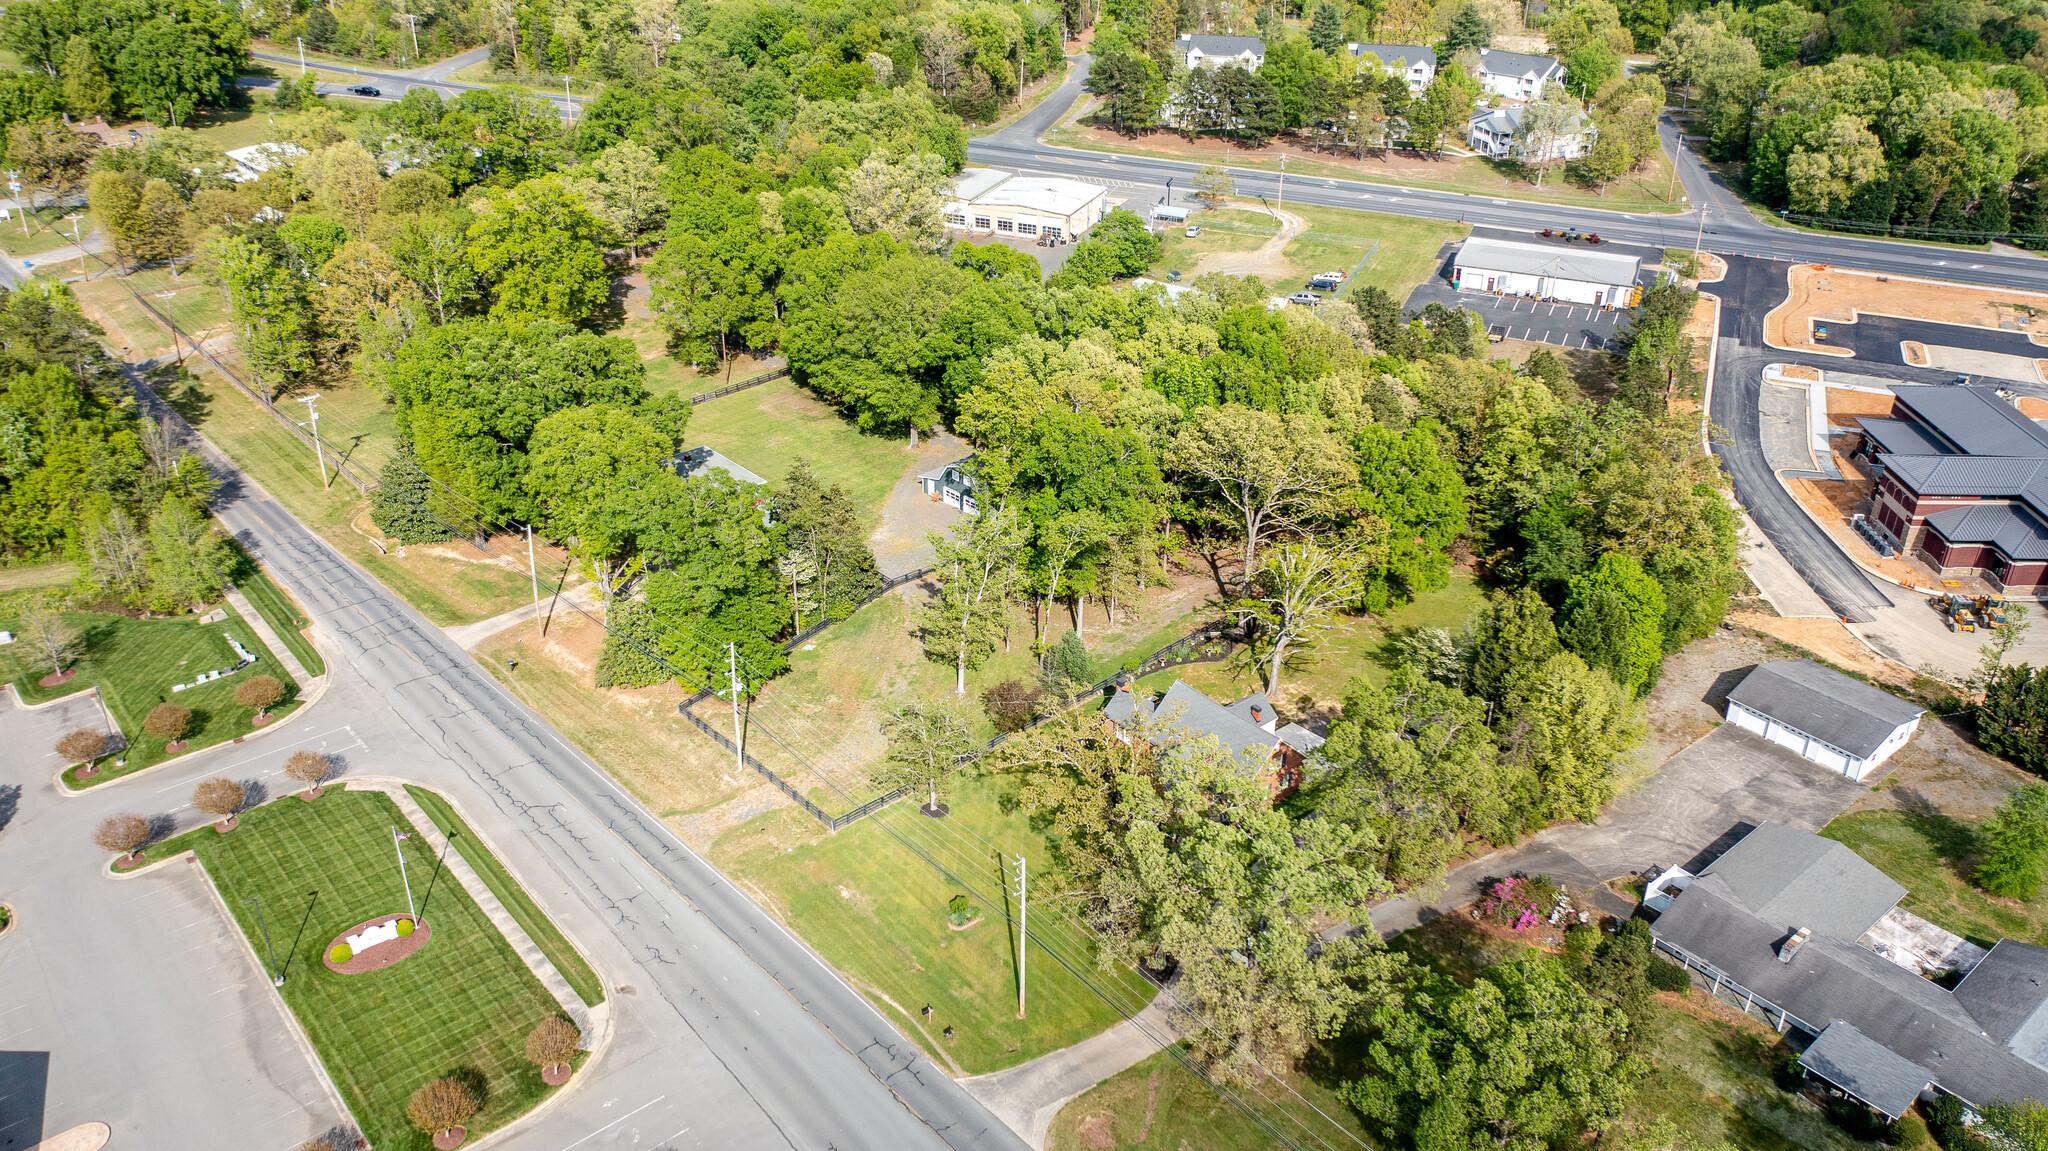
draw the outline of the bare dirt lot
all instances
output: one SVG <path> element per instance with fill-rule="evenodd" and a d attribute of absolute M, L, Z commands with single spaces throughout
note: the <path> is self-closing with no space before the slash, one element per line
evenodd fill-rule
<path fill-rule="evenodd" d="M 1812 340 L 1811 321 L 1854 322 L 1859 312 L 1997 329 L 2004 323 L 2017 323 L 2048 307 L 2048 295 L 1932 282 L 1801 263 L 1790 268 L 1788 298 L 1765 317 L 1765 340 L 1770 346 L 1825 355 L 1850 356 L 1852 351 Z M 2036 343 L 2048 344 L 2038 333 L 2031 338 Z"/>
<path fill-rule="evenodd" d="M 1972 746 L 1959 721 L 1928 715 L 1913 738 L 1891 761 L 1887 778 L 1849 808 L 1846 814 L 1880 811 L 1910 811 L 1931 806 L 1949 817 L 1975 823 L 1989 816 L 2014 788 L 2034 778 L 2008 763 Z"/>

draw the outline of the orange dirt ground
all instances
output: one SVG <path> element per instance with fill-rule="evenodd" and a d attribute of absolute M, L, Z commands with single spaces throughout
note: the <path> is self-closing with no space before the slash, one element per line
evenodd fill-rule
<path fill-rule="evenodd" d="M 1765 339 L 1770 346 L 1829 355 L 1848 355 L 1850 350 L 1812 341 L 1810 326 L 1812 320 L 1852 322 L 1859 312 L 1991 328 L 2030 319 L 2033 312 L 2048 311 L 2048 295 L 1953 284 L 1942 284 L 1800 263 L 1790 269 L 1788 298 L 1765 318 Z M 2033 336 L 2036 343 L 2048 343 L 2039 335 Z"/>
<path fill-rule="evenodd" d="M 1889 395 L 1848 390 L 1841 388 L 1829 388 L 1826 397 L 1827 413 L 1832 420 L 1843 421 L 1857 417 L 1886 417 L 1890 415 L 1893 407 L 1893 397 Z"/>
<path fill-rule="evenodd" d="M 1838 621 L 1818 618 L 1792 618 L 1745 612 L 1733 612 L 1728 617 L 1730 622 L 1741 628 L 1772 637 L 1814 653 L 1839 666 L 1859 671 L 1883 682 L 1909 686 L 1913 678 L 1910 669 L 1879 657 Z"/>

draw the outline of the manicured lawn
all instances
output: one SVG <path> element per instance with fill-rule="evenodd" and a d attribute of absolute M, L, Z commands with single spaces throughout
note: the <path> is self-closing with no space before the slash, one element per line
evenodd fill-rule
<path fill-rule="evenodd" d="M 2048 907 L 2039 902 L 1992 898 L 1968 881 L 1981 855 L 1975 827 L 1929 807 L 1911 812 L 1861 812 L 1838 817 L 1820 833 L 1843 843 L 1909 890 L 1901 905 L 1907 910 L 1989 949 L 2003 937 L 2048 947 Z"/>
<path fill-rule="evenodd" d="M 1183 1067 L 1170 1053 L 1161 1051 L 1090 1089 L 1061 1108 L 1047 1136 L 1047 1151 L 1094 1151 L 1098 1148 L 1138 1149 L 1142 1151 L 1261 1151 L 1282 1146 L 1207 1083 Z M 1289 1083 L 1327 1116 L 1362 1139 L 1353 1110 L 1327 1089 L 1298 1074 Z M 1323 1140 L 1305 1139 L 1301 1128 L 1288 1123 L 1289 1132 L 1309 1147 L 1357 1147 L 1331 1129 L 1331 1124 L 1290 1098 L 1289 1103 Z M 1267 1083 L 1266 1091 L 1277 1096 L 1280 1092 Z"/>
<path fill-rule="evenodd" d="M 66 777 L 73 786 L 92 786 L 164 761 L 164 742 L 142 734 L 142 724 L 150 709 L 160 702 L 174 702 L 193 711 L 188 752 L 251 733 L 254 710 L 234 703 L 235 688 L 255 675 L 271 675 L 286 685 L 288 701 L 298 686 L 233 608 L 227 606 L 227 620 L 202 626 L 195 616 L 144 620 L 108 613 L 67 613 L 65 618 L 82 632 L 83 654 L 75 663 L 77 673 L 69 682 L 51 689 L 38 686 L 45 669 L 31 666 L 32 656 L 20 642 L 2 649 L 8 673 L 25 702 L 34 704 L 96 686 L 131 745 L 123 767 L 104 759 L 99 774 L 84 781 Z M 176 694 L 172 685 L 192 682 L 199 674 L 233 665 L 237 658 L 227 640 L 231 636 L 260 658 L 256 665 Z M 0 613 L 0 628 L 20 631 L 11 607 Z M 297 702 L 287 702 L 271 712 L 281 718 L 297 708 Z"/>
<path fill-rule="evenodd" d="M 321 958 L 333 937 L 368 919 L 407 910 L 407 899 L 393 850 L 392 827 L 407 825 L 396 805 L 384 793 L 335 789 L 310 803 L 287 797 L 243 814 L 239 828 L 223 836 L 207 826 L 149 849 L 151 859 L 195 850 L 259 957 L 266 956 L 265 925 L 287 979 L 281 991 L 370 1142 L 378 1148 L 425 1149 L 431 1142 L 406 1124 L 403 1107 L 412 1092 L 429 1080 L 450 1075 L 468 1079 L 485 1104 L 468 1126 L 471 1136 L 501 1126 L 537 1103 L 547 1092 L 536 1067 L 524 1059 L 524 1040 L 534 1026 L 560 1013 L 557 1005 L 465 892 L 445 874 L 435 878 L 435 859 L 417 836 L 402 843 L 416 896 L 433 889 L 424 915 L 434 934 L 421 951 L 386 969 L 354 976 L 328 971 Z M 259 922 L 251 898 L 260 898 L 264 921 Z"/>
<path fill-rule="evenodd" d="M 1339 298 L 1364 285 L 1381 286 L 1399 301 L 1433 272 L 1441 244 L 1470 233 L 1466 225 L 1368 212 L 1289 203 L 1284 211 L 1307 219 L 1310 229 L 1290 241 L 1279 255 L 1286 275 L 1270 278 L 1268 286 L 1278 293 L 1302 289 L 1311 275 L 1329 270 L 1358 275 L 1344 286 Z M 1188 222 L 1203 228 L 1202 235 L 1189 239 L 1182 229 L 1169 229 L 1162 239 L 1161 257 L 1148 274 L 1161 280 L 1174 271 L 1184 280 L 1194 275 L 1202 257 L 1212 252 L 1245 253 L 1258 249 L 1278 230 L 1272 215 L 1235 206 L 1195 213 Z M 1357 265 L 1370 254 L 1363 269 Z"/>
<path fill-rule="evenodd" d="M 22 215 L 18 210 L 12 213 L 13 219 L 0 221 L 0 249 L 10 256 L 35 258 L 64 248 L 71 257 L 77 256 L 73 235 L 73 223 L 66 217 L 72 212 L 81 210 L 52 205 L 37 209 L 25 230 Z M 77 236 L 89 242 L 98 223 L 90 212 L 83 212 L 84 218 L 77 222 Z"/>
<path fill-rule="evenodd" d="M 444 835 L 449 835 L 456 849 L 585 1003 L 593 1007 L 605 999 L 601 981 L 586 961 L 489 849 L 478 840 L 449 804 L 436 793 L 409 783 L 405 788 Z"/>
<path fill-rule="evenodd" d="M 971 894 L 888 834 L 889 825 L 919 844 L 954 844 L 941 859 L 962 870 L 977 891 L 1001 892 L 995 859 L 979 852 L 983 839 L 1007 854 L 1025 853 L 1031 875 L 1043 875 L 1051 864 L 1042 840 L 1003 792 L 1016 790 L 1015 781 L 966 772 L 945 792 L 952 814 L 935 824 L 905 802 L 829 836 L 811 816 L 785 806 L 725 833 L 714 847 L 713 859 L 756 892 L 838 970 L 848 975 L 899 1028 L 973 1075 L 1014 1065 L 1096 1034 L 1119 1020 L 1117 1012 L 1035 945 L 1027 955 L 1028 1019 L 1018 1021 L 1014 938 L 1002 912 L 975 895 L 983 921 L 961 932 L 948 929 L 948 899 L 955 894 Z M 1123 985 L 1122 997 L 1139 1006 L 1150 999 L 1151 987 L 1133 972 L 1092 970 L 1094 980 Z M 1033 903 L 1030 911 L 1034 934 L 1064 918 L 1054 905 Z M 935 1009 L 929 1021 L 916 1014 L 926 1004 Z M 950 1041 L 941 1035 L 947 1025 L 956 1028 Z"/>
<path fill-rule="evenodd" d="M 777 486 L 798 457 L 806 458 L 823 482 L 844 486 L 866 523 L 873 523 L 889 490 L 915 461 L 904 450 L 907 440 L 894 434 L 874 435 L 861 431 L 850 420 L 785 378 L 697 406 L 692 416 L 686 438 L 692 446 L 707 445 Z"/>
<path fill-rule="evenodd" d="M 317 650 L 302 630 L 311 622 L 284 591 L 263 571 L 252 564 L 253 574 L 242 577 L 237 586 L 308 672 L 315 677 L 324 673 L 324 664 Z"/>
<path fill-rule="evenodd" d="M 70 584 L 77 574 L 76 564 L 60 561 L 35 566 L 0 568 L 0 593 L 47 587 L 62 587 Z"/>

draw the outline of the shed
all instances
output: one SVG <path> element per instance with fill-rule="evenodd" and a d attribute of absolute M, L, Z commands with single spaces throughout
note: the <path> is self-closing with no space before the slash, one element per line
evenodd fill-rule
<path fill-rule="evenodd" d="M 1609 307 L 1629 306 L 1641 263 L 1635 256 L 1473 236 L 1465 241 L 1454 258 L 1454 288 Z"/>
<path fill-rule="evenodd" d="M 973 464 L 974 456 L 969 456 L 920 474 L 919 479 L 920 485 L 925 494 L 967 514 L 978 514 L 978 503 L 974 494 L 976 479 Z"/>
<path fill-rule="evenodd" d="M 1912 738 L 1925 709 L 1808 659 L 1776 661 L 1758 666 L 1728 695 L 1728 721 L 1773 741 L 1822 766 L 1856 780 L 1862 780 Z"/>

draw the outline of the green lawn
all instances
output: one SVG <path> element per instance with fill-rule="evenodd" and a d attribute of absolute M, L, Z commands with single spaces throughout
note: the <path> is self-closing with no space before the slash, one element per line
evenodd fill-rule
<path fill-rule="evenodd" d="M 1048 1133 L 1047 1151 L 1096 1151 L 1103 1148 L 1138 1149 L 1145 1151 L 1261 1151 L 1282 1146 L 1208 1084 L 1183 1067 L 1170 1053 L 1161 1051 L 1090 1089 L 1062 1108 Z M 1357 1138 L 1364 1138 L 1351 1108 L 1327 1088 L 1297 1074 L 1289 1082 L 1306 1100 Z M 1292 1111 L 1322 1139 L 1302 1139 L 1302 1129 L 1267 1107 L 1260 1111 L 1269 1121 L 1278 1121 L 1308 1147 L 1357 1147 L 1331 1130 L 1331 1123 L 1289 1098 Z M 1268 1083 L 1265 1090 L 1276 1096 L 1281 1094 Z"/>
<path fill-rule="evenodd" d="M 83 654 L 76 662 L 77 674 L 64 685 L 46 689 L 37 684 L 45 669 L 31 666 L 32 656 L 21 642 L 2 649 L 6 668 L 24 702 L 34 704 L 96 686 L 131 745 L 122 767 L 104 760 L 99 774 L 85 781 L 66 776 L 71 786 L 90 786 L 146 768 L 165 760 L 164 742 L 142 734 L 142 723 L 151 708 L 161 702 L 174 702 L 194 712 L 187 752 L 251 733 L 254 710 L 234 703 L 235 687 L 256 675 L 271 675 L 286 684 L 288 701 L 297 685 L 232 607 L 226 607 L 227 619 L 202 626 L 194 615 L 148 620 L 107 613 L 66 613 L 65 618 L 82 632 Z M 191 681 L 201 673 L 230 666 L 237 659 L 227 640 L 231 635 L 260 659 L 256 665 L 182 692 L 172 692 L 173 684 Z M 12 607 L 0 610 L 0 627 L 19 632 Z M 281 718 L 300 706 L 294 700 L 272 711 Z"/>
<path fill-rule="evenodd" d="M 1379 213 L 1289 203 L 1284 210 L 1307 219 L 1310 228 L 1287 244 L 1279 255 L 1286 274 L 1269 284 L 1276 292 L 1298 290 L 1317 272 L 1359 273 L 1343 287 L 1344 294 L 1367 284 L 1384 288 L 1399 301 L 1434 271 L 1442 244 L 1469 234 L 1469 226 Z M 1171 271 L 1185 279 L 1195 274 L 1201 257 L 1211 252 L 1248 253 L 1261 247 L 1277 230 L 1273 218 L 1261 211 L 1226 207 L 1194 214 L 1188 222 L 1204 229 L 1201 235 L 1190 239 L 1181 229 L 1169 229 L 1162 241 L 1161 258 L 1147 274 L 1163 279 Z M 1370 254 L 1363 269 L 1357 265 Z"/>
<path fill-rule="evenodd" d="M 1909 890 L 1901 904 L 1905 909 L 1987 948 L 2005 937 L 2040 946 L 2048 946 L 2048 907 L 2038 902 L 1992 898 L 1968 881 L 1981 853 L 1975 828 L 1929 807 L 1906 812 L 1860 812 L 1838 817 L 1820 833 L 1845 844 Z"/>
<path fill-rule="evenodd" d="M 40 565 L 6 568 L 0 568 L 0 594 L 28 589 L 68 586 L 77 576 L 76 564 L 60 561 Z"/>
<path fill-rule="evenodd" d="M 196 852 L 260 958 L 267 949 L 251 898 L 258 898 L 285 982 L 281 990 L 369 1141 L 380 1149 L 425 1149 L 431 1142 L 406 1124 L 403 1107 L 412 1092 L 429 1080 L 453 1074 L 469 1080 L 485 1104 L 468 1126 L 472 1137 L 505 1124 L 537 1103 L 549 1090 L 523 1055 L 526 1034 L 560 1009 L 463 889 L 446 875 L 434 878 L 434 857 L 418 837 L 402 844 L 416 895 L 432 894 L 424 915 L 434 934 L 422 951 L 385 970 L 350 976 L 328 971 L 321 957 L 333 937 L 368 919 L 407 910 L 406 896 L 394 855 L 391 828 L 407 821 L 384 793 L 336 789 L 309 803 L 288 797 L 244 813 L 239 828 L 222 836 L 207 826 L 148 849 L 152 860 L 190 849 Z"/>
<path fill-rule="evenodd" d="M 301 629 L 310 625 L 310 620 L 278 585 L 262 570 L 251 563 L 252 573 L 239 579 L 236 585 L 311 676 L 324 674 L 324 664 L 317 650 Z"/>
<path fill-rule="evenodd" d="M 38 208 L 25 227 L 22 213 L 15 211 L 11 220 L 0 221 L 0 250 L 13 257 L 37 257 L 63 249 L 72 257 L 76 257 L 72 223 L 66 216 L 77 210 L 56 206 Z M 84 218 L 77 222 L 77 236 L 89 241 L 97 225 L 96 219 L 89 211 L 82 213 Z"/>
<path fill-rule="evenodd" d="M 702 404 L 694 410 L 686 437 L 691 446 L 708 445 L 774 485 L 779 485 L 795 459 L 805 457 L 823 482 L 844 486 L 867 525 L 875 522 L 887 493 L 914 462 L 903 449 L 907 440 L 894 434 L 878 435 L 862 432 L 849 420 L 789 380 L 781 379 Z"/>
<path fill-rule="evenodd" d="M 449 804 L 436 793 L 409 783 L 405 788 L 444 835 L 448 835 L 460 855 L 470 864 L 495 896 L 587 1005 L 595 1006 L 605 1000 L 601 982 L 584 958 L 482 842 L 478 840 Z"/>
<path fill-rule="evenodd" d="M 982 891 L 1002 890 L 993 858 L 970 853 L 984 839 L 1007 854 L 1025 853 L 1031 874 L 1045 875 L 1051 864 L 1042 839 L 1002 793 L 1016 783 L 966 771 L 946 792 L 952 815 L 934 824 L 905 802 L 829 836 L 809 815 L 784 806 L 722 835 L 712 852 L 715 860 L 781 914 L 833 967 L 851 977 L 903 1031 L 974 1075 L 1012 1066 L 1102 1031 L 1120 1020 L 1116 1011 L 1036 946 L 1026 956 L 1028 1019 L 1018 1021 L 1014 939 L 1003 909 L 974 898 L 985 918 L 964 932 L 951 930 L 946 920 L 949 897 L 969 893 L 888 834 L 891 826 L 919 844 L 953 844 L 943 859 L 974 874 L 964 877 Z M 1150 1000 L 1150 986 L 1134 973 L 1093 970 L 1092 979 L 1122 985 L 1122 997 L 1136 1006 Z M 1033 930 L 1051 930 L 1063 917 L 1051 905 L 1031 907 Z M 935 1008 L 929 1021 L 916 1014 L 924 1004 Z M 946 1026 L 956 1028 L 952 1040 L 941 1037 Z"/>

